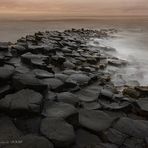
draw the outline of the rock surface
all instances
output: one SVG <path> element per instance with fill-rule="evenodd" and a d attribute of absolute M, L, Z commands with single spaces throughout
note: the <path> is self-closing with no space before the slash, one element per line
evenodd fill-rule
<path fill-rule="evenodd" d="M 12 43 L 0 42 L 0 130 L 0 147 L 7 148 L 41 148 L 57 148 L 61 147 L 66 148 L 148 148 L 148 123 L 147 119 L 148 111 L 148 86 L 141 86 L 136 80 L 127 80 L 120 74 L 116 75 L 116 71 L 128 65 L 128 61 L 123 60 L 115 57 L 116 49 L 109 47 L 102 46 L 99 39 L 109 38 L 118 31 L 114 29 L 89 30 L 83 29 L 74 29 L 62 31 L 54 31 L 38 32 L 33 35 L 28 35 L 20 39 L 14 44 Z"/>

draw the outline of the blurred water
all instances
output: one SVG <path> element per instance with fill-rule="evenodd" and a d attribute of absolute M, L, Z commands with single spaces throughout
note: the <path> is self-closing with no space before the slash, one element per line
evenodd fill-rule
<path fill-rule="evenodd" d="M 25 36 L 28 34 L 33 34 L 33 33 L 38 31 L 53 30 L 57 30 L 61 31 L 65 29 L 76 28 L 82 28 L 82 27 L 90 29 L 113 28 L 114 28 L 120 31 L 116 35 L 115 33 L 115 38 L 108 39 L 104 40 L 99 40 L 99 41 L 102 45 L 109 46 L 116 48 L 117 52 L 118 53 L 114 54 L 120 58 L 130 61 L 130 65 L 128 67 L 120 69 L 116 69 L 116 73 L 114 76 L 115 84 L 117 81 L 121 81 L 121 76 L 128 81 L 133 80 L 138 80 L 141 85 L 148 85 L 148 19 L 146 18 L 106 18 L 100 18 L 102 19 L 94 20 L 70 20 L 48 21 L 0 21 L 0 41 L 7 41 L 16 42 L 19 37 Z"/>

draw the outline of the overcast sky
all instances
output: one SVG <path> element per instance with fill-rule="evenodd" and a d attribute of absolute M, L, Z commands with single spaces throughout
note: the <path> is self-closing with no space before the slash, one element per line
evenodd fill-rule
<path fill-rule="evenodd" d="M 1 17 L 10 16 L 8 17 L 15 16 L 22 16 L 20 15 L 26 16 L 30 16 L 28 15 L 35 16 L 89 16 L 110 15 L 148 15 L 148 0 L 0 0 L 0 15 Z"/>

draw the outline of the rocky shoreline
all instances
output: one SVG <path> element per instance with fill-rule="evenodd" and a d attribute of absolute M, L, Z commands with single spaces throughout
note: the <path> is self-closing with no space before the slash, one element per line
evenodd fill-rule
<path fill-rule="evenodd" d="M 107 38 L 117 31 L 114 29 L 100 30 L 72 29 L 61 32 L 55 31 L 38 32 L 33 35 L 29 35 L 18 40 L 16 44 L 8 43 L 0 43 L 0 118 L 0 148 L 88 148 L 148 148 L 148 87 L 136 86 L 124 86 L 123 91 L 119 91 L 117 87 L 111 82 L 111 73 L 104 71 L 108 66 L 117 67 L 127 66 L 128 62 L 110 55 L 108 52 L 116 52 L 115 49 L 106 47 L 95 47 L 87 43 L 95 38 Z M 98 44 L 94 40 L 94 44 Z"/>

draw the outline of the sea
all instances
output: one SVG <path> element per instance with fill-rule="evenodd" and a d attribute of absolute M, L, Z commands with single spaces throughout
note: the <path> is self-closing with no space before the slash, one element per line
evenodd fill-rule
<path fill-rule="evenodd" d="M 39 31 L 51 31 L 55 30 L 62 31 L 66 29 L 77 28 L 75 29 L 81 28 L 94 29 L 98 30 L 99 29 L 108 29 L 110 28 L 117 29 L 118 33 L 114 34 L 112 38 L 102 39 L 98 39 L 100 46 L 107 46 L 115 48 L 117 51 L 114 56 L 128 61 L 129 65 L 123 68 L 114 68 L 115 76 L 114 74 L 113 81 L 116 86 L 124 84 L 125 80 L 127 84 L 134 85 L 136 81 L 142 86 L 148 86 L 148 17 L 97 17 L 99 18 L 79 19 L 72 19 L 50 20 L 13 20 L 0 20 L 0 42 L 5 42 L 9 41 L 14 43 L 20 38 L 29 34 L 33 34 Z"/>

